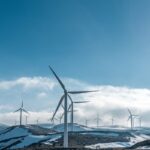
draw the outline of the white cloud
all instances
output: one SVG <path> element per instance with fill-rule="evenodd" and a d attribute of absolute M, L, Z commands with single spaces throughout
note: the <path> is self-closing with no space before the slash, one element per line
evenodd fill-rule
<path fill-rule="evenodd" d="M 22 123 L 25 124 L 26 122 L 26 116 L 28 116 L 28 124 L 36 124 L 36 123 L 38 119 L 39 123 L 50 123 L 49 119 L 50 119 L 52 115 L 53 114 L 45 111 L 35 112 L 33 112 L 29 111 L 29 114 L 27 114 L 23 113 L 23 118 Z M 6 113 L 1 113 L 0 116 L 1 123 L 7 124 L 10 125 L 10 124 L 13 125 L 16 123 L 19 124 L 19 112 L 17 113 L 10 112 Z"/>
<path fill-rule="evenodd" d="M 46 89 L 50 90 L 53 89 L 56 84 L 57 83 L 52 80 L 46 77 L 22 77 L 15 80 L 5 81 L 0 81 L 0 89 L 3 90 L 7 90 L 17 86 L 20 86 L 27 90 L 34 88 L 39 88 Z"/>
<path fill-rule="evenodd" d="M 43 92 L 41 92 L 37 94 L 37 98 L 39 99 L 43 99 L 47 97 L 47 93 Z"/>
<path fill-rule="evenodd" d="M 72 90 L 93 90 L 97 89 L 100 91 L 95 93 L 81 94 L 77 96 L 76 95 L 72 95 L 73 100 L 90 100 L 90 103 L 80 104 L 75 104 L 75 109 L 79 110 L 75 114 L 75 118 L 76 122 L 84 124 L 86 118 L 90 119 L 89 124 L 93 125 L 97 122 L 92 119 L 99 113 L 103 121 L 102 125 L 107 124 L 107 125 L 111 123 L 111 118 L 114 117 L 115 123 L 122 125 L 127 125 L 127 121 L 128 115 L 127 108 L 130 108 L 134 114 L 138 114 L 142 116 L 143 124 L 146 125 L 150 125 L 150 119 L 149 117 L 150 113 L 149 109 L 150 103 L 150 89 L 141 89 L 125 87 L 118 87 L 107 85 L 101 86 L 103 85 L 93 85 L 77 80 L 69 78 L 62 78 L 63 82 L 64 82 L 67 89 Z M 63 91 L 55 79 L 56 78 L 50 79 L 46 77 L 22 77 L 15 80 L 6 81 L 0 81 L 0 111 L 3 110 L 3 115 L 0 115 L 0 121 L 3 122 L 10 123 L 14 122 L 17 114 L 11 113 L 8 111 L 18 108 L 20 103 L 20 98 L 16 98 L 18 93 L 24 93 L 23 98 L 25 102 L 25 108 L 31 112 L 30 117 L 30 122 L 34 122 L 38 118 L 42 122 L 46 122 L 49 117 L 49 112 L 54 111 Z M 5 108 L 7 112 L 4 112 Z"/>

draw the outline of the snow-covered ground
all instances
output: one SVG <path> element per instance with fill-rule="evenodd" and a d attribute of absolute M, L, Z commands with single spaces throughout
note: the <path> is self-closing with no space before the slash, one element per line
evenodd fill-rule
<path fill-rule="evenodd" d="M 0 149 L 3 149 L 8 147 L 9 145 L 9 149 L 14 149 L 26 147 L 35 143 L 44 142 L 42 141 L 49 142 L 54 140 L 52 139 L 56 140 L 56 139 L 61 137 L 61 135 L 59 134 L 55 134 L 39 135 L 34 135 L 31 131 L 32 128 L 33 130 L 33 126 L 30 130 L 30 126 L 25 127 L 23 126 L 21 127 L 17 126 L 15 127 L 11 127 L 3 131 L 0 135 Z"/>
<path fill-rule="evenodd" d="M 111 142 L 99 143 L 91 145 L 88 145 L 84 147 L 86 148 L 94 149 L 103 148 L 127 148 L 132 146 L 138 143 L 146 140 L 150 140 L 150 135 L 146 134 L 148 133 L 144 134 L 142 133 L 142 129 L 140 129 L 140 131 L 131 131 L 131 136 L 126 137 L 130 140 L 127 142 Z M 114 134 L 108 133 L 112 136 Z M 141 131 L 141 133 L 139 132 Z M 106 137 L 106 134 L 105 135 Z M 141 148 L 142 150 L 142 147 Z"/>
<path fill-rule="evenodd" d="M 41 126 L 39 127 L 50 129 L 54 127 L 56 125 L 48 123 L 44 123 L 42 124 L 38 124 L 38 126 Z"/>
<path fill-rule="evenodd" d="M 89 128 L 85 126 L 77 124 L 74 124 L 73 131 L 75 131 L 75 134 L 73 134 L 72 140 L 76 140 L 76 132 L 79 137 L 82 136 L 80 143 L 82 144 L 82 139 L 84 142 L 83 141 L 84 145 L 86 148 L 94 149 L 103 148 L 127 148 L 132 146 L 137 143 L 147 140 L 150 140 L 150 128 L 138 128 L 133 131 L 127 128 L 114 128 L 104 127 L 96 129 L 92 128 Z M 11 149 L 15 149 L 20 148 L 27 147 L 33 144 L 43 143 L 43 144 L 47 145 L 51 145 L 55 141 L 59 141 L 58 139 L 62 138 L 62 134 L 64 126 L 63 124 L 60 124 L 53 127 L 52 125 L 51 129 L 47 129 L 47 125 L 44 124 L 40 126 L 44 127 L 46 128 L 42 128 L 39 126 L 34 125 L 22 126 L 21 127 L 17 126 L 9 127 L 0 132 L 0 149 L 8 148 Z M 68 127 L 69 131 L 71 131 L 71 124 L 69 124 Z M 141 148 L 148 148 L 148 145 L 143 146 L 142 144 Z M 90 142 L 87 141 L 88 144 L 85 143 L 86 140 L 89 140 L 90 137 Z"/>
<path fill-rule="evenodd" d="M 75 123 L 73 127 L 73 131 L 91 131 L 95 129 L 88 127 L 81 125 Z M 57 124 L 59 125 L 55 125 L 52 129 L 53 129 L 59 132 L 63 132 L 64 130 L 64 124 Z M 72 125 L 70 124 L 68 124 L 68 131 L 72 131 Z"/>
<path fill-rule="evenodd" d="M 0 131 L 1 131 L 7 128 L 8 127 L 10 126 L 0 123 Z"/>

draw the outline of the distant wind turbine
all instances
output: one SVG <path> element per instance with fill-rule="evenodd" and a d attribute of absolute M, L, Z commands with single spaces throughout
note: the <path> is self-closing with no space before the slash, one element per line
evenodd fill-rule
<path fill-rule="evenodd" d="M 64 93 L 59 102 L 57 107 L 56 108 L 56 109 L 52 118 L 52 120 L 54 119 L 55 115 L 57 112 L 63 100 L 64 100 L 64 142 L 63 144 L 66 149 L 68 146 L 68 120 L 67 116 L 68 106 L 68 101 L 67 99 L 69 94 L 78 94 L 92 92 L 94 91 L 67 91 L 67 90 L 65 86 L 61 80 L 59 78 L 52 68 L 49 66 L 49 68 L 52 72 L 55 77 L 58 81 L 62 89 L 63 89 Z"/>
<path fill-rule="evenodd" d="M 62 119 L 64 115 L 64 113 L 62 113 L 59 117 L 58 115 L 58 119 L 55 119 L 59 121 L 59 124 L 61 124 Z"/>
<path fill-rule="evenodd" d="M 69 111 L 71 108 L 71 130 L 73 131 L 74 117 L 74 112 L 75 112 L 74 108 L 74 104 L 80 104 L 90 102 L 88 101 L 73 101 L 70 95 L 68 95 L 68 96 L 71 101 L 71 103 L 69 107 Z M 91 91 L 90 90 L 90 92 L 91 92 Z"/>
<path fill-rule="evenodd" d="M 39 122 L 39 119 L 36 120 L 37 126 Z"/>
<path fill-rule="evenodd" d="M 97 117 L 93 120 L 96 120 L 97 125 L 97 129 L 99 126 L 99 121 L 101 121 L 101 117 L 100 119 L 99 114 L 97 114 Z"/>
<path fill-rule="evenodd" d="M 22 114 L 23 112 L 28 113 L 23 107 L 23 100 L 21 106 L 18 110 L 14 111 L 15 112 L 21 111 L 20 112 L 20 127 L 22 124 Z"/>
<path fill-rule="evenodd" d="M 17 123 L 16 119 L 14 125 L 15 123 L 15 127 Z"/>
<path fill-rule="evenodd" d="M 26 126 L 28 123 L 28 116 L 26 114 Z"/>
<path fill-rule="evenodd" d="M 112 123 L 112 127 L 114 124 L 114 118 L 111 119 Z"/>
<path fill-rule="evenodd" d="M 73 119 L 72 114 L 75 114 L 73 113 L 77 111 L 78 110 L 73 110 L 72 108 L 72 104 L 70 104 L 68 108 L 68 111 L 66 112 L 71 113 L 70 118 L 70 123 L 72 124 L 72 119 L 73 121 L 72 117 Z M 64 117 L 64 113 L 61 114 L 63 115 L 59 117 Z M 64 106 L 62 105 L 63 110 L 64 108 Z M 71 110 L 70 111 L 70 109 L 71 109 Z M 74 125 L 72 125 L 72 126 L 73 126 Z M 71 129 L 71 131 L 72 131 L 72 130 Z"/>
<path fill-rule="evenodd" d="M 132 121 L 131 122 L 131 131 L 133 129 L 134 125 L 134 118 L 138 116 L 139 115 L 133 115 L 130 110 L 131 109 L 128 109 L 129 115 L 128 120 Z"/>
<path fill-rule="evenodd" d="M 142 123 L 142 117 L 139 117 L 139 125 L 141 129 Z"/>
<path fill-rule="evenodd" d="M 87 118 L 85 121 L 86 128 L 88 125 L 89 120 Z"/>

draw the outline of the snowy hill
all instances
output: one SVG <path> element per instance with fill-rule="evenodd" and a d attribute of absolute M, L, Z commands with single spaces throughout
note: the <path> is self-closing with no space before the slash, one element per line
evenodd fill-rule
<path fill-rule="evenodd" d="M 105 127 L 96 129 L 83 126 L 84 125 L 74 124 L 74 132 L 70 132 L 69 133 L 69 146 L 77 147 L 76 146 L 83 148 L 83 147 L 92 149 L 101 148 L 127 148 L 136 146 L 141 148 L 150 146 L 147 144 L 150 143 L 150 129 L 148 128 L 138 128 L 132 131 L 130 129 L 126 128 L 113 128 Z M 8 148 L 9 149 L 14 149 L 26 147 L 32 147 L 34 150 L 37 145 L 38 148 L 41 144 L 43 147 L 58 146 L 62 146 L 63 142 L 63 124 L 59 124 L 49 129 L 50 128 L 44 128 L 40 126 L 35 125 L 21 126 L 15 126 L 9 127 L 1 131 L 0 132 L 0 150 Z M 71 131 L 71 124 L 68 124 L 69 130 L 70 131 Z"/>
<path fill-rule="evenodd" d="M 99 141 L 99 143 L 91 144 L 92 145 L 87 145 L 84 147 L 92 149 L 103 148 L 127 148 L 134 147 L 134 145 L 138 145 L 138 142 L 140 147 L 140 143 L 143 143 L 143 141 L 149 141 L 150 139 L 150 129 L 148 128 L 141 128 L 139 129 L 134 130 L 126 129 L 121 130 L 119 129 L 111 129 L 107 130 L 103 129 L 99 130 L 100 131 L 99 136 L 103 137 L 103 138 L 108 140 L 104 141 Z M 112 142 L 110 139 L 107 139 L 112 136 L 116 136 L 113 140 Z M 102 136 L 102 130 L 104 134 Z M 98 136 L 98 131 L 97 134 Z M 91 134 L 93 134 L 92 132 Z M 142 150 L 142 147 L 141 148 Z"/>
<path fill-rule="evenodd" d="M 0 123 L 0 131 L 5 129 L 9 126 L 8 125 Z"/>
<path fill-rule="evenodd" d="M 0 134 L 0 149 L 7 149 L 5 148 L 13 149 L 25 147 L 29 146 L 33 144 L 41 142 L 46 141 L 52 140 L 54 138 L 56 139 L 61 137 L 61 135 L 57 134 L 55 134 L 56 132 L 52 130 L 47 130 L 37 126 L 20 126 L 22 127 L 16 126 L 12 126 L 14 127 L 10 127 L 4 130 Z"/>
<path fill-rule="evenodd" d="M 90 131 L 94 129 L 89 127 L 88 127 L 74 123 L 73 127 L 73 131 Z M 64 130 L 64 124 L 57 124 L 59 125 L 55 125 L 52 129 L 59 132 L 63 132 Z M 72 127 L 70 123 L 68 125 L 68 131 L 72 131 Z"/>
<path fill-rule="evenodd" d="M 54 124 L 46 123 L 42 123 L 37 125 L 40 126 L 40 127 L 50 129 L 54 127 L 55 125 Z"/>

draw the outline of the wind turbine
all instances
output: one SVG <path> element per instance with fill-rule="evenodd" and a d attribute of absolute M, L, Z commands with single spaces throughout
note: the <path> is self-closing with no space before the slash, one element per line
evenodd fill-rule
<path fill-rule="evenodd" d="M 132 121 L 131 122 L 131 131 L 133 129 L 134 125 L 134 117 L 137 117 L 139 115 L 133 115 L 130 110 L 131 109 L 128 109 L 129 115 L 128 120 Z"/>
<path fill-rule="evenodd" d="M 58 119 L 55 120 L 59 120 L 59 124 L 61 124 L 62 119 L 64 115 L 64 113 L 62 113 L 59 117 L 58 115 Z"/>
<path fill-rule="evenodd" d="M 54 125 L 56 120 L 57 121 L 59 120 L 55 118 L 52 120 L 51 118 L 47 120 L 50 121 L 51 121 L 51 125 Z"/>
<path fill-rule="evenodd" d="M 21 111 L 20 112 L 20 127 L 22 124 L 22 114 L 23 112 L 28 113 L 23 107 L 23 100 L 21 106 L 18 110 L 14 111 L 15 112 Z"/>
<path fill-rule="evenodd" d="M 141 129 L 142 117 L 139 117 L 139 125 Z"/>
<path fill-rule="evenodd" d="M 75 114 L 73 113 L 77 111 L 78 110 L 73 110 L 72 108 L 72 104 L 70 104 L 68 108 L 68 111 L 66 112 L 71 113 L 70 118 L 70 123 L 72 123 L 72 114 Z M 59 117 L 64 117 L 64 113 L 61 114 L 63 115 Z M 64 108 L 63 105 L 62 108 Z M 70 109 L 71 109 L 71 110 L 70 111 Z M 61 118 L 61 119 L 62 119 L 63 118 Z"/>
<path fill-rule="evenodd" d="M 112 122 L 112 127 L 114 124 L 114 120 L 113 116 L 111 120 Z"/>
<path fill-rule="evenodd" d="M 101 121 L 101 117 L 100 119 L 99 114 L 97 114 L 97 117 L 93 120 L 96 120 L 97 124 L 97 129 L 99 126 L 99 121 Z"/>
<path fill-rule="evenodd" d="M 88 121 L 90 120 L 86 119 L 85 122 L 86 128 L 88 125 Z"/>
<path fill-rule="evenodd" d="M 67 99 L 69 94 L 78 94 L 92 92 L 94 91 L 68 91 L 63 83 L 59 78 L 52 68 L 49 66 L 49 68 L 55 77 L 58 81 L 60 85 L 64 92 L 64 93 L 59 102 L 57 106 L 53 116 L 52 119 L 53 120 L 55 116 L 55 115 L 57 112 L 63 100 L 64 100 L 64 142 L 63 144 L 66 149 L 68 146 L 68 120 L 67 115 L 68 105 L 68 101 Z"/>
<path fill-rule="evenodd" d="M 14 125 L 16 126 L 17 123 L 16 119 Z"/>
<path fill-rule="evenodd" d="M 74 108 L 74 104 L 78 104 L 90 102 L 88 101 L 73 101 L 70 95 L 68 95 L 68 96 L 71 101 L 71 105 L 70 103 L 69 110 L 71 107 L 71 130 L 73 131 L 74 117 L 74 111 L 75 113 Z M 92 92 L 92 91 L 91 90 L 91 92 Z"/>
<path fill-rule="evenodd" d="M 26 114 L 25 118 L 26 116 L 25 120 L 26 118 L 26 126 L 28 123 L 28 116 Z"/>
<path fill-rule="evenodd" d="M 39 120 L 38 117 L 36 121 L 37 125 L 39 124 Z"/>

